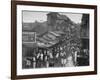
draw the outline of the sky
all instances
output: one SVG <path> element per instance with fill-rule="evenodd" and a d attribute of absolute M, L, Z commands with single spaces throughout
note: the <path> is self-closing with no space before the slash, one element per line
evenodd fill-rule
<path fill-rule="evenodd" d="M 34 21 L 42 22 L 47 21 L 47 15 L 46 14 L 50 13 L 48 12 L 41 12 L 37 11 L 39 12 L 35 11 L 24 11 L 22 12 L 23 16 L 23 22 L 27 22 L 25 23 L 32 22 L 36 22 Z M 82 14 L 74 13 L 69 13 L 65 12 L 67 13 L 63 12 L 65 13 L 58 13 L 61 14 L 66 15 L 68 17 L 74 22 L 77 23 L 81 23 Z"/>

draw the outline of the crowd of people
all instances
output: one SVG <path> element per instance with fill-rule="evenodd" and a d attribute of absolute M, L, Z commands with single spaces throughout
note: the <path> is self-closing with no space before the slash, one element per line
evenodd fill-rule
<path fill-rule="evenodd" d="M 34 56 L 26 57 L 23 58 L 25 66 L 26 68 L 30 67 L 28 68 L 36 68 L 51 67 L 58 67 L 73 66 L 77 66 L 77 56 L 79 52 L 80 54 L 80 49 L 77 47 L 78 48 L 74 47 L 69 46 L 72 44 L 68 43 L 67 42 L 67 46 L 65 43 L 61 43 L 57 44 L 50 48 L 38 48 L 40 47 L 36 48 L 33 48 L 33 50 L 32 55 Z"/>
<path fill-rule="evenodd" d="M 71 34 L 67 35 L 69 34 L 66 35 L 61 37 L 61 40 L 59 41 L 60 42 L 50 47 L 44 48 L 45 47 L 40 47 L 32 48 L 31 56 L 24 56 L 23 59 L 23 68 L 40 68 L 55 67 L 67 67 L 80 66 L 89 65 L 89 50 L 87 49 L 82 48 L 84 49 L 81 48 L 83 47 L 80 47 L 82 43 L 81 42 L 79 38 L 78 40 L 75 36 L 74 38 L 75 35 L 69 35 Z"/>

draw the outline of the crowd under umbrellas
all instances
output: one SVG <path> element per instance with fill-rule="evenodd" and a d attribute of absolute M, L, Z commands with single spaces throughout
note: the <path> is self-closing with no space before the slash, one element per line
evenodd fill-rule
<path fill-rule="evenodd" d="M 73 40 L 73 39 L 69 37 L 67 36 L 69 35 L 63 37 L 62 35 L 60 42 L 59 40 L 59 42 L 54 44 L 53 46 L 47 47 L 42 46 L 33 48 L 31 50 L 33 51 L 29 52 L 31 51 L 27 52 L 32 54 L 32 55 L 28 57 L 29 56 L 25 57 L 24 58 L 24 63 L 23 68 L 41 68 L 56 67 L 72 67 L 79 66 L 80 64 L 78 60 L 78 57 L 82 57 L 80 55 L 81 52 L 85 52 L 83 53 L 87 54 L 87 56 L 85 54 L 84 58 L 86 56 L 86 59 L 89 55 L 88 54 L 89 53 L 88 50 L 84 49 L 83 51 L 80 51 L 80 45 L 73 43 L 70 42 Z"/>
<path fill-rule="evenodd" d="M 64 45 L 60 46 L 62 45 L 49 49 L 40 48 L 34 49 L 33 53 L 34 52 L 33 54 L 35 55 L 33 57 L 29 57 L 25 58 L 28 59 L 26 61 L 27 67 L 31 67 L 35 68 L 38 67 L 36 68 L 49 67 L 62 67 L 75 66 L 76 62 L 75 57 L 74 59 L 74 63 L 73 60 L 72 55 L 74 54 L 66 54 L 67 51 L 65 50 L 67 46 L 62 46 Z"/>

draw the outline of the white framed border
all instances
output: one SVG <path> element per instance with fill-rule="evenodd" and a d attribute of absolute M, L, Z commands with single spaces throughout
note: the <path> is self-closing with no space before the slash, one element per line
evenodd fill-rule
<path fill-rule="evenodd" d="M 74 8 L 66 8 L 56 7 L 52 7 L 36 6 L 29 6 L 21 5 L 17 5 L 17 24 L 16 22 L 17 28 L 17 75 L 28 75 L 33 74 L 31 75 L 41 74 L 56 73 L 63 73 L 78 72 L 83 72 L 90 71 L 94 71 L 94 9 L 90 9 Z M 90 23 L 89 31 L 90 29 L 89 33 L 90 39 L 89 37 L 90 42 L 89 40 L 90 51 L 90 55 L 88 56 L 90 56 L 89 60 L 90 58 L 89 62 L 90 60 L 90 65 L 88 66 L 76 67 L 72 67 L 56 68 L 50 68 L 34 69 L 22 69 L 22 13 L 21 15 L 22 11 L 22 10 L 26 10 L 37 11 L 47 11 L 60 12 L 64 12 L 79 13 L 88 13 L 90 15 L 90 19 L 88 20 L 90 20 L 89 25 Z"/>

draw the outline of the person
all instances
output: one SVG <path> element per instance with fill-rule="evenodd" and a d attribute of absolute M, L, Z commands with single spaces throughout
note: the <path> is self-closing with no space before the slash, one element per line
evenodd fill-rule
<path fill-rule="evenodd" d="M 64 65 L 67 67 L 71 67 L 75 66 L 73 63 L 73 58 L 71 54 L 67 57 L 67 63 Z"/>
<path fill-rule="evenodd" d="M 77 53 L 79 52 L 75 51 L 74 54 L 74 65 L 77 66 Z"/>
<path fill-rule="evenodd" d="M 53 57 L 52 51 L 47 51 L 47 54 L 50 58 L 51 60 Z"/>
<path fill-rule="evenodd" d="M 47 50 L 47 54 L 49 57 L 49 67 L 54 67 L 54 58 L 53 53 L 53 49 L 52 49 L 48 51 Z"/>
<path fill-rule="evenodd" d="M 42 50 L 40 49 L 37 54 L 37 55 L 36 59 L 37 57 L 36 63 L 37 61 L 36 67 L 43 67 L 41 65 L 41 63 L 42 65 L 41 60 L 43 60 Z"/>
<path fill-rule="evenodd" d="M 30 66 L 31 64 L 30 60 L 27 60 L 26 58 L 26 66 Z"/>
<path fill-rule="evenodd" d="M 61 57 L 61 62 L 62 66 L 65 66 L 66 62 L 66 52 L 64 50 L 62 53 L 61 51 L 61 55 L 62 59 Z"/>
<path fill-rule="evenodd" d="M 49 66 L 49 59 L 47 54 L 45 57 L 46 68 L 50 67 Z"/>
<path fill-rule="evenodd" d="M 37 67 L 36 66 L 36 59 L 37 58 L 33 57 L 33 68 Z"/>

